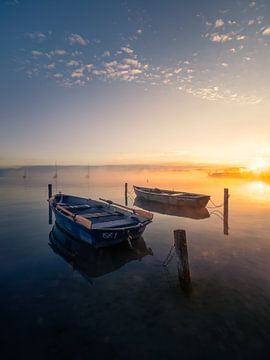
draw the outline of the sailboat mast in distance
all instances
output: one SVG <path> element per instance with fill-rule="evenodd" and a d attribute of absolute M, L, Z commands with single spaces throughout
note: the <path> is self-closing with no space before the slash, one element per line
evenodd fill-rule
<path fill-rule="evenodd" d="M 89 179 L 90 177 L 90 168 L 88 163 L 87 172 L 86 178 Z"/>
<path fill-rule="evenodd" d="M 55 163 L 55 172 L 53 178 L 56 179 L 57 179 L 58 175 L 57 163 Z"/>
<path fill-rule="evenodd" d="M 24 169 L 23 179 L 26 179 L 27 177 L 26 166 Z"/>

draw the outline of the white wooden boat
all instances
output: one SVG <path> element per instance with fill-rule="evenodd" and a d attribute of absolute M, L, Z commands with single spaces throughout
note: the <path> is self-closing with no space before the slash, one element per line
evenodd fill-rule
<path fill-rule="evenodd" d="M 150 188 L 135 186 L 134 184 L 134 190 L 137 198 L 147 201 L 152 201 L 160 203 L 178 206 L 202 207 L 205 207 L 210 199 L 210 195 L 192 193 L 168 190 L 156 188 Z"/>

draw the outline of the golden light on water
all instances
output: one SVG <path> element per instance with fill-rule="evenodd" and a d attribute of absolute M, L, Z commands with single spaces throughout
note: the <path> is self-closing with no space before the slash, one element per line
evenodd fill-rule
<path fill-rule="evenodd" d="M 262 158 L 259 158 L 255 160 L 248 166 L 248 170 L 249 170 L 257 174 L 259 174 L 263 172 L 267 171 L 270 166 L 269 162 L 266 160 Z"/>

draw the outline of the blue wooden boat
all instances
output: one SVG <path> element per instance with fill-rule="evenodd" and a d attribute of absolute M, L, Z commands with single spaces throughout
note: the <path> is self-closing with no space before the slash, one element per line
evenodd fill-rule
<path fill-rule="evenodd" d="M 95 247 L 103 247 L 110 246 L 128 240 L 136 240 L 142 235 L 146 227 L 152 220 L 153 214 L 140 209 L 132 209 L 108 200 L 100 199 L 100 201 L 69 195 L 59 193 L 49 199 L 49 203 L 55 215 L 56 224 L 70 235 Z"/>

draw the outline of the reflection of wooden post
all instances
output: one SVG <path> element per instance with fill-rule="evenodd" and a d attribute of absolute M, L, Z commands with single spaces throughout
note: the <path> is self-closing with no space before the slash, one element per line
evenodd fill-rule
<path fill-rule="evenodd" d="M 224 207 L 223 222 L 224 228 L 223 226 L 224 232 L 224 234 L 227 235 L 229 234 L 228 217 L 228 210 L 229 196 L 229 192 L 228 188 L 225 188 L 224 191 Z"/>
<path fill-rule="evenodd" d="M 49 200 L 52 196 L 52 184 L 48 184 L 48 198 Z"/>
<path fill-rule="evenodd" d="M 48 221 L 50 226 L 52 223 L 52 210 L 50 204 L 49 205 L 49 220 Z"/>
<path fill-rule="evenodd" d="M 128 204 L 128 183 L 125 183 L 125 206 L 129 205 Z"/>
<path fill-rule="evenodd" d="M 174 240 L 175 250 L 179 260 L 178 265 L 178 270 L 179 280 L 184 282 L 187 285 L 191 283 L 190 273 L 189 269 L 188 254 L 187 247 L 186 234 L 185 230 L 174 230 Z"/>

